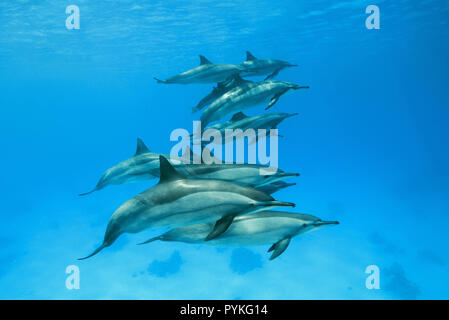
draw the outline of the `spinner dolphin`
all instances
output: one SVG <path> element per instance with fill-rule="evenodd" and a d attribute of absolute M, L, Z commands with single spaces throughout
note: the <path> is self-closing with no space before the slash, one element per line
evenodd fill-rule
<path fill-rule="evenodd" d="M 202 180 L 188 179 L 174 169 L 165 157 L 160 156 L 160 180 L 158 184 L 128 200 L 117 209 L 111 217 L 107 226 L 103 242 L 94 252 L 80 260 L 88 258 L 98 253 L 104 248 L 110 246 L 122 233 L 136 233 L 150 228 L 169 227 L 174 227 L 204 222 L 215 222 L 214 226 L 203 240 L 209 241 L 221 235 L 232 223 L 236 216 L 253 213 L 275 207 L 295 207 L 293 203 L 277 201 L 269 195 L 255 189 L 224 181 L 214 180 Z"/>
<path fill-rule="evenodd" d="M 243 69 L 242 74 L 244 76 L 258 76 L 268 74 L 265 80 L 272 79 L 282 70 L 289 67 L 296 67 L 297 65 L 290 63 L 286 61 L 271 59 L 258 59 L 248 51 L 246 53 L 246 60 L 240 65 Z"/>
<path fill-rule="evenodd" d="M 219 237 L 207 242 L 203 241 L 204 237 L 211 231 L 214 226 L 213 223 L 206 223 L 190 225 L 172 229 L 161 235 L 148 240 L 140 244 L 143 244 L 158 240 L 165 241 L 173 241 L 197 244 L 204 244 L 220 246 L 247 246 L 272 244 L 268 252 L 273 251 L 270 260 L 274 259 L 283 253 L 287 248 L 292 238 L 312 231 L 327 225 L 334 225 L 340 223 L 337 221 L 324 221 L 312 215 L 286 212 L 272 211 L 265 211 L 244 216 L 237 217 L 229 228 Z"/>
<path fill-rule="evenodd" d="M 200 65 L 197 67 L 184 72 L 173 76 L 163 80 L 156 78 L 155 79 L 158 83 L 173 84 L 181 84 L 204 83 L 211 83 L 224 81 L 232 75 L 240 73 L 241 67 L 236 65 L 230 64 L 214 64 L 204 57 L 205 56 L 200 55 Z"/>
<path fill-rule="evenodd" d="M 291 90 L 295 90 L 309 88 L 308 86 L 300 86 L 290 82 L 270 80 L 268 81 L 249 83 L 242 87 L 239 86 L 227 92 L 204 109 L 200 119 L 203 127 L 205 127 L 210 123 L 221 119 L 229 114 L 236 113 L 248 108 L 263 104 L 268 103 L 266 110 L 272 107 L 279 99 L 282 95 Z"/>

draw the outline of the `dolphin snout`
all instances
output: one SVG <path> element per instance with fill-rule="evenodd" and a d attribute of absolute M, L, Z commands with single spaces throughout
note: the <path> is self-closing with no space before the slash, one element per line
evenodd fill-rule
<path fill-rule="evenodd" d="M 294 84 L 289 87 L 294 90 L 303 89 L 308 89 L 311 87 L 307 86 L 301 86 Z"/>
<path fill-rule="evenodd" d="M 278 174 L 283 177 L 289 177 L 300 176 L 300 173 L 290 173 L 285 172 Z"/>
<path fill-rule="evenodd" d="M 314 224 L 317 226 L 332 225 L 338 225 L 340 224 L 339 221 L 319 221 Z"/>

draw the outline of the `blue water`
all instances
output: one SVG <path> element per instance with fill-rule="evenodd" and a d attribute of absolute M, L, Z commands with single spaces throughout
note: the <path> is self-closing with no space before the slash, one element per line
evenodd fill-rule
<path fill-rule="evenodd" d="M 449 299 L 448 255 L 449 205 L 449 79 L 449 3 L 445 1 L 287 1 L 248 0 L 243 2 L 206 0 L 178 1 L 1 1 L 0 5 L 0 193 L 1 197 L 0 252 L 0 299 L 338 299 Z M 312 87 L 281 97 L 272 112 L 299 112 L 300 116 L 287 120 L 279 126 L 279 168 L 301 173 L 296 185 L 275 194 L 276 199 L 297 203 L 294 211 L 310 213 L 328 220 L 339 220 L 341 224 L 295 238 L 282 256 L 270 262 L 266 247 L 221 248 L 173 243 L 154 242 L 145 246 L 134 245 L 158 233 L 153 230 L 120 237 L 115 244 L 89 260 L 77 261 L 101 243 L 108 219 L 120 204 L 157 182 L 153 181 L 111 187 L 82 198 L 76 194 L 90 190 L 104 170 L 134 154 L 136 137 L 141 137 L 152 151 L 168 154 L 173 144 L 168 137 L 174 128 L 190 129 L 199 116 L 189 111 L 212 87 L 208 85 L 160 85 L 151 78 L 155 76 L 163 78 L 199 65 L 198 53 L 217 63 L 242 63 L 247 49 L 258 57 L 283 59 L 300 66 L 280 72 L 277 78 Z M 72 3 L 80 7 L 80 30 L 65 29 L 65 8 Z M 371 3 L 380 6 L 380 30 L 367 30 L 365 7 Z M 365 285 L 367 265 L 378 265 L 380 272 L 380 289 L 368 290 Z M 80 272 L 80 290 L 67 290 L 66 283 L 68 265 L 78 265 Z M 263 106 L 247 111 L 253 115 L 263 112 Z"/>

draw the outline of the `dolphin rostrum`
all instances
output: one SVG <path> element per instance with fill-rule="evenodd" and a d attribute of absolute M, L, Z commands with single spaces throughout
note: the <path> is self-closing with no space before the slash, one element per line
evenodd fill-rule
<path fill-rule="evenodd" d="M 339 224 L 339 221 L 324 221 L 312 215 L 286 212 L 272 211 L 266 211 L 257 213 L 236 217 L 230 227 L 219 237 L 204 243 L 204 238 L 210 231 L 214 227 L 213 223 L 206 223 L 189 225 L 172 229 L 161 235 L 150 239 L 140 244 L 143 244 L 158 240 L 165 241 L 173 241 L 197 244 L 204 244 L 220 246 L 241 246 L 264 245 L 272 244 L 268 252 L 273 251 L 270 260 L 274 259 L 283 253 L 287 248 L 292 238 L 299 235 L 315 230 L 323 226 Z"/>
<path fill-rule="evenodd" d="M 158 83 L 173 84 L 181 84 L 204 83 L 209 83 L 220 82 L 225 80 L 231 75 L 240 73 L 241 67 L 236 65 L 230 64 L 215 64 L 211 63 L 208 59 L 201 55 L 200 56 L 200 66 L 194 68 L 179 74 L 173 76 L 165 80 L 155 79 Z"/>
<path fill-rule="evenodd" d="M 221 119 L 227 115 L 232 113 L 236 113 L 245 109 L 262 104 L 268 103 L 266 110 L 273 106 L 283 94 L 290 90 L 296 90 L 310 87 L 306 86 L 300 86 L 290 82 L 270 80 L 261 82 L 247 83 L 243 88 L 239 86 L 227 92 L 208 106 L 203 112 L 200 119 L 201 119 L 202 126 L 206 127 L 210 123 Z"/>
<path fill-rule="evenodd" d="M 272 194 L 278 191 L 287 187 L 296 185 L 296 183 L 287 183 L 284 181 L 276 181 L 260 186 L 255 187 L 256 189 L 271 195 Z"/>
<path fill-rule="evenodd" d="M 242 79 L 238 74 L 234 74 L 225 80 L 221 82 L 217 83 L 217 86 L 213 88 L 213 90 L 201 100 L 199 102 L 196 106 L 192 108 L 192 112 L 194 113 L 200 110 L 211 103 L 224 94 L 237 86 L 241 86 L 247 83 L 252 83 L 252 81 Z"/>
<path fill-rule="evenodd" d="M 225 139 L 225 143 L 227 143 L 225 131 L 227 129 L 240 129 L 244 131 L 248 129 L 254 129 L 257 137 L 258 129 L 264 129 L 268 130 L 272 129 L 276 129 L 279 124 L 284 120 L 290 117 L 298 115 L 298 113 L 289 114 L 287 113 L 268 113 L 250 117 L 246 115 L 242 112 L 237 112 L 239 113 L 234 114 L 230 120 L 220 123 L 215 124 L 204 128 L 204 131 L 208 129 L 214 129 L 218 130 Z M 234 138 L 232 134 L 229 138 L 233 141 Z"/>
<path fill-rule="evenodd" d="M 158 184 L 128 200 L 118 208 L 110 218 L 104 237 L 103 243 L 93 252 L 82 260 L 90 257 L 96 254 L 104 248 L 110 246 L 122 233 L 136 233 L 149 228 L 174 227 L 198 223 L 215 221 L 214 226 L 203 240 L 209 241 L 219 236 L 229 227 L 236 216 L 253 213 L 275 207 L 295 207 L 293 203 L 277 201 L 269 195 L 255 189 L 224 181 L 188 179 L 174 169 L 165 157 L 160 156 L 160 180 Z"/>
<path fill-rule="evenodd" d="M 242 74 L 244 76 L 256 76 L 268 74 L 268 76 L 264 79 L 266 80 L 274 78 L 280 71 L 288 67 L 296 67 L 297 65 L 284 61 L 280 60 L 268 59 L 258 59 L 248 51 L 246 53 L 246 60 L 240 65 L 243 69 Z"/>
<path fill-rule="evenodd" d="M 94 189 L 88 192 L 80 194 L 80 196 L 86 195 L 110 185 L 117 185 L 127 183 L 152 179 L 159 176 L 159 158 L 160 154 L 151 152 L 139 137 L 137 140 L 137 148 L 134 156 L 115 165 L 104 172 Z M 179 164 L 180 162 L 176 160 L 170 160 L 174 164 Z"/>

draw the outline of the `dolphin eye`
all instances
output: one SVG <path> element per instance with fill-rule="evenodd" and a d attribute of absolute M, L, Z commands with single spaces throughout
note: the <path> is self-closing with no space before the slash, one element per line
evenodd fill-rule
<path fill-rule="evenodd" d="M 266 179 L 270 177 L 270 175 L 264 175 L 265 180 Z"/>

